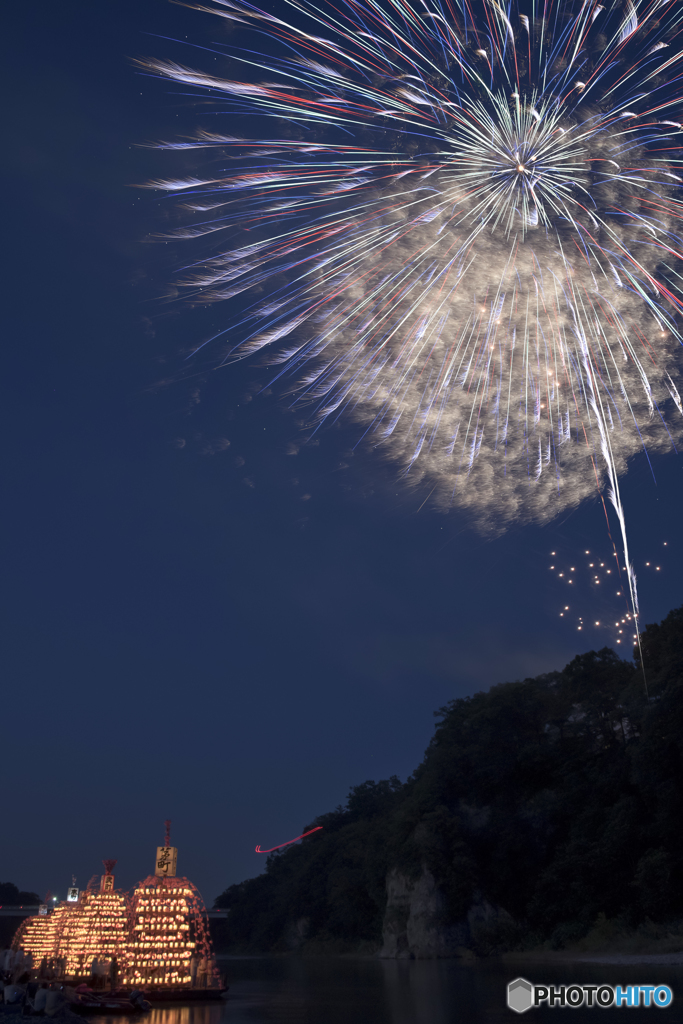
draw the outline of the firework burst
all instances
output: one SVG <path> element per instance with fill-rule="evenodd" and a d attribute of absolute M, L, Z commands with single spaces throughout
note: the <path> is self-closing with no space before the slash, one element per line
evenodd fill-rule
<path fill-rule="evenodd" d="M 217 363 L 259 354 L 317 424 L 345 414 L 413 480 L 428 483 L 439 505 L 467 507 L 481 529 L 495 529 L 511 519 L 544 521 L 606 484 L 627 544 L 617 478 L 638 450 L 669 450 L 683 431 L 679 391 L 681 283 L 680 73 L 683 18 L 678 0 L 499 3 L 462 0 L 349 0 L 319 8 L 307 0 L 282 0 L 277 16 L 244 3 L 187 4 L 237 24 L 243 49 L 230 51 L 231 66 L 245 69 L 241 82 L 165 61 L 145 61 L 144 68 L 213 98 L 212 114 L 257 131 L 259 139 L 203 130 L 190 140 L 161 143 L 162 148 L 215 150 L 207 175 L 150 184 L 180 196 L 195 220 L 177 234 L 212 245 L 182 283 L 203 302 L 225 302 L 242 295 L 207 350 Z M 270 56 L 254 56 L 253 41 L 267 35 Z M 636 613 L 634 573 L 628 571 Z"/>

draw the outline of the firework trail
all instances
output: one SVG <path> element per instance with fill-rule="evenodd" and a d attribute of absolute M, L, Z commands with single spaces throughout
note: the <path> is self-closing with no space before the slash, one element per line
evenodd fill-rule
<path fill-rule="evenodd" d="M 438 505 L 468 508 L 480 530 L 494 530 L 510 520 L 545 521 L 604 486 L 619 518 L 634 614 L 639 610 L 617 479 L 639 450 L 668 451 L 683 432 L 679 391 L 681 282 L 681 87 L 683 10 L 678 0 L 498 3 L 493 0 L 340 0 L 318 7 L 308 0 L 281 0 L 277 16 L 240 1 L 187 5 L 237 24 L 241 49 L 230 51 L 230 67 L 244 69 L 241 82 L 158 59 L 141 62 L 146 71 L 182 83 L 210 103 L 212 129 L 161 148 L 215 150 L 202 176 L 149 183 L 180 197 L 195 219 L 175 236 L 203 240 L 204 249 L 183 282 L 189 294 L 206 304 L 240 297 L 222 332 L 195 356 L 225 362 L 259 353 L 299 403 L 308 402 L 313 425 L 346 415 L 401 468 L 408 482 L 429 484 Z M 220 114 L 248 129 L 251 139 L 216 132 Z"/>
<path fill-rule="evenodd" d="M 292 840 L 277 845 L 276 847 L 265 850 L 261 850 L 260 844 L 255 847 L 255 853 L 270 853 L 276 850 L 292 844 L 309 835 L 313 834 L 315 831 L 322 830 L 322 826 L 318 826 L 306 832 Z"/>

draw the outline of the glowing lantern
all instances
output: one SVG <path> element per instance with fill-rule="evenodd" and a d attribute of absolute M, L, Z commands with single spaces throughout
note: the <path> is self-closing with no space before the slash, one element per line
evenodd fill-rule
<path fill-rule="evenodd" d="M 115 956 L 120 969 L 125 961 L 127 939 L 128 907 L 126 896 L 114 888 L 113 868 L 116 860 L 104 860 L 105 873 L 101 878 L 99 892 L 95 892 L 90 886 L 75 905 L 71 914 L 65 921 L 59 936 L 59 955 L 66 958 L 65 972 L 68 977 L 82 980 L 91 975 L 93 960 L 111 961 Z"/>
<path fill-rule="evenodd" d="M 104 862 L 105 872 L 101 879 L 99 892 L 95 892 L 91 883 L 85 891 L 81 891 L 77 900 L 60 904 L 50 915 L 28 918 L 16 932 L 12 946 L 13 950 L 21 948 L 32 954 L 35 964 L 44 959 L 60 958 L 63 962 L 65 978 L 81 980 L 90 976 L 93 960 L 110 961 L 115 956 L 121 968 L 125 967 L 128 918 L 128 903 L 125 895 L 115 890 L 112 870 L 116 861 L 108 860 Z"/>
<path fill-rule="evenodd" d="M 57 907 L 52 914 L 35 916 L 26 919 L 18 929 L 14 936 L 11 947 L 14 952 L 22 948 L 25 953 L 30 953 L 33 958 L 34 965 L 38 965 L 43 958 L 55 957 L 56 938 L 62 918 L 68 913 L 70 908 L 64 904 Z"/>
<path fill-rule="evenodd" d="M 168 988 L 217 987 L 218 980 L 213 961 L 206 910 L 201 896 L 195 886 L 185 878 L 176 876 L 177 850 L 170 846 L 170 822 L 166 821 L 166 845 L 157 849 L 155 872 L 139 884 L 132 897 L 127 967 L 122 980 L 124 984 L 150 988 Z"/>

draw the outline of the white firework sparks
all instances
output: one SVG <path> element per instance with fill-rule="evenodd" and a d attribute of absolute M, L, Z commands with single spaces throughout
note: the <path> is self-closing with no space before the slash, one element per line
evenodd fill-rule
<path fill-rule="evenodd" d="M 630 567 L 618 481 L 630 457 L 643 449 L 667 451 L 683 433 L 679 392 L 681 345 L 679 329 L 681 240 L 679 47 L 676 42 L 683 20 L 677 0 L 521 3 L 376 0 L 319 8 L 305 0 L 283 0 L 281 18 L 242 3 L 215 0 L 191 6 L 264 33 L 280 46 L 279 56 L 255 57 L 252 48 L 231 53 L 249 81 L 229 80 L 170 62 L 147 61 L 144 68 L 213 96 L 220 111 L 229 98 L 229 135 L 203 131 L 190 141 L 161 144 L 170 149 L 214 148 L 237 165 L 185 180 L 151 183 L 183 197 L 186 206 L 211 218 L 179 232 L 184 237 L 210 236 L 214 248 L 184 284 L 207 303 L 241 297 L 210 349 L 219 363 L 259 353 L 318 422 L 344 414 L 414 482 L 428 482 L 439 505 L 467 507 L 481 530 L 495 530 L 511 520 L 545 521 L 606 485 L 621 524 L 633 606 L 637 615 L 635 576 Z M 252 140 L 232 134 L 238 116 L 243 124 L 276 125 L 281 137 Z"/>

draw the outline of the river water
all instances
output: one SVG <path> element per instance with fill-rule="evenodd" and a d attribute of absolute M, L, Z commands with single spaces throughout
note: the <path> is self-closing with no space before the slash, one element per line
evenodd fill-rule
<path fill-rule="evenodd" d="M 408 961 L 338 958 L 256 957 L 252 958 L 221 958 L 221 969 L 227 967 L 230 990 L 220 1003 L 190 1006 L 156 1007 L 143 1019 L 150 1024 L 455 1024 L 523 1020 L 527 1022 L 599 1022 L 625 1018 L 626 1022 L 648 1020 L 664 1024 L 683 1024 L 683 966 L 655 965 L 554 964 L 525 962 L 520 966 L 493 960 L 464 963 L 458 960 Z M 521 1016 L 506 1008 L 507 984 L 520 975 L 537 985 L 597 985 L 668 984 L 674 992 L 673 1004 L 665 1008 L 533 1008 Z M 95 1024 L 129 1024 L 125 1018 L 88 1018 Z M 140 1017 L 130 1021 L 140 1024 Z"/>

